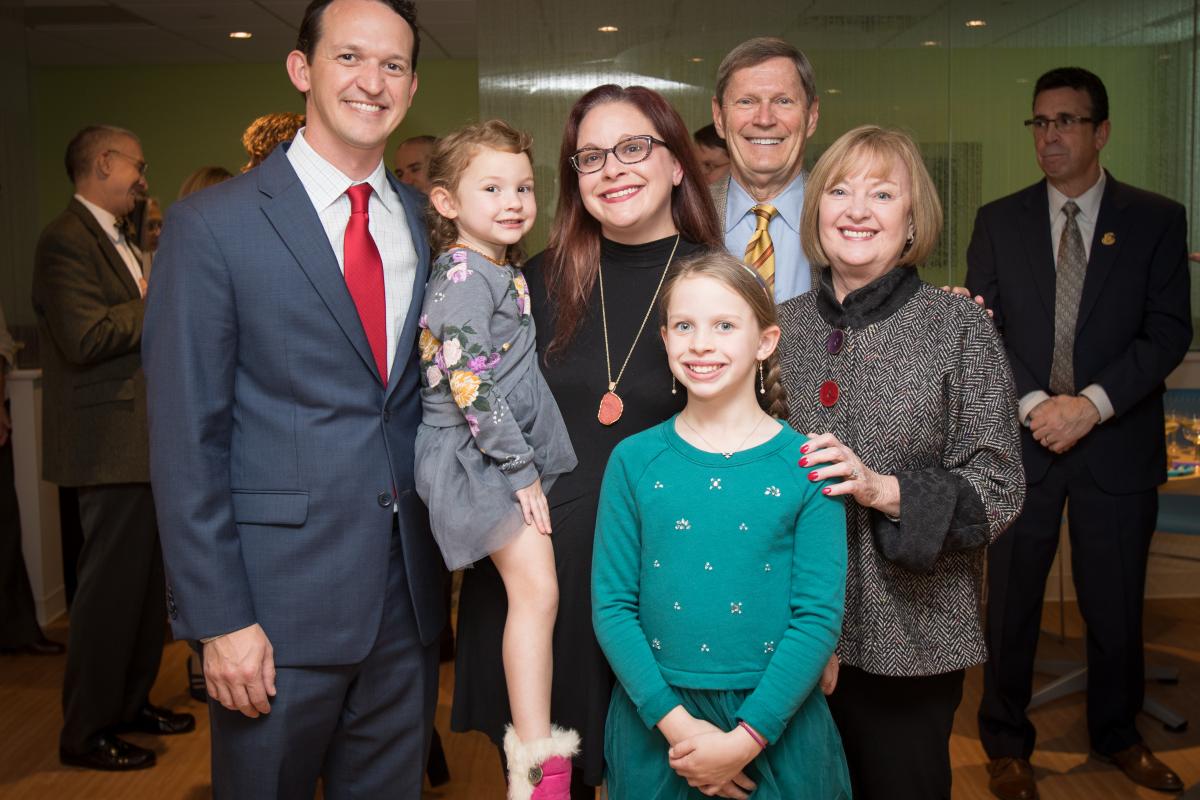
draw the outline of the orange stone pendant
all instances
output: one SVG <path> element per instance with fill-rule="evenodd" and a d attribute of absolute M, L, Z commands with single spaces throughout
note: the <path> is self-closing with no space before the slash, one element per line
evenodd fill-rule
<path fill-rule="evenodd" d="M 597 416 L 599 422 L 604 425 L 610 426 L 616 423 L 621 417 L 623 413 L 623 401 L 615 392 L 610 390 L 604 394 L 601 400 Z"/>

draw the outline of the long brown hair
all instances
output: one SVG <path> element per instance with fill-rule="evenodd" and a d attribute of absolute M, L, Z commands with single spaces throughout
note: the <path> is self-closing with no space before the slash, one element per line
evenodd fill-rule
<path fill-rule="evenodd" d="M 668 323 L 668 310 L 671 296 L 681 281 L 695 277 L 704 277 L 714 279 L 732 291 L 747 302 L 761 331 L 778 324 L 774 299 L 757 273 L 737 258 L 722 250 L 715 250 L 694 255 L 678 263 L 667 277 L 660 294 L 660 308 L 661 324 L 664 329 Z M 787 420 L 789 410 L 786 393 L 781 380 L 777 348 L 763 361 L 763 393 L 756 393 L 760 406 L 773 417 Z"/>
<path fill-rule="evenodd" d="M 431 192 L 439 187 L 453 194 L 457 191 L 463 174 L 482 148 L 516 154 L 525 154 L 532 164 L 532 137 L 527 132 L 514 128 L 502 120 L 492 119 L 479 123 L 469 124 L 438 140 L 430 159 L 428 177 Z M 448 249 L 460 238 L 454 221 L 441 216 L 431 201 L 427 206 L 426 213 L 431 248 L 436 255 Z M 525 257 L 521 242 L 506 247 L 505 260 L 511 264 L 520 265 Z"/>
<path fill-rule="evenodd" d="M 628 103 L 646 117 L 684 171 L 682 181 L 671 192 L 672 220 L 683 238 L 710 248 L 723 247 L 723 240 L 714 205 L 693 150 L 689 131 L 678 113 L 662 95 L 646 87 L 606 84 L 587 92 L 572 107 L 565 126 L 559 158 L 559 192 L 557 209 L 550 233 L 543 268 L 548 292 L 556 310 L 554 336 L 547 350 L 547 356 L 562 350 L 571 340 L 581 324 L 598 271 L 601 233 L 599 223 L 586 211 L 580 195 L 578 175 L 569 162 L 577 147 L 579 128 L 584 117 L 595 108 L 608 103 Z"/>

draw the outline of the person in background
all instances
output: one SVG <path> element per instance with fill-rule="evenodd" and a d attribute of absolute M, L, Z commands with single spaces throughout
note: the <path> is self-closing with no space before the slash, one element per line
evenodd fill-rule
<path fill-rule="evenodd" d="M 780 38 L 762 37 L 746 41 L 730 51 L 718 68 L 712 111 L 717 134 L 725 140 L 730 159 L 730 178 L 710 185 L 727 250 L 755 268 L 771 288 L 777 304 L 803 293 L 814 285 L 810 265 L 800 244 L 800 216 L 805 197 L 804 155 L 806 142 L 815 132 L 820 112 L 812 66 L 801 51 Z"/>
<path fill-rule="evenodd" d="M 125 741 L 116 734 L 130 730 L 162 735 L 192 731 L 195 718 L 151 705 L 148 698 L 162 659 L 166 606 L 162 559 L 150 482 L 145 383 L 140 352 L 146 284 L 136 250 L 125 235 L 122 221 L 145 188 L 146 164 L 139 139 L 130 131 L 96 124 L 80 130 L 66 148 L 65 165 L 76 192 L 66 210 L 46 226 L 36 246 L 33 276 L 33 304 L 38 323 L 44 386 L 44 479 L 61 485 L 77 487 L 84 542 L 78 564 L 78 589 L 71 608 L 69 643 L 63 691 L 64 720 L 59 751 L 61 763 L 101 770 L 130 770 L 154 766 L 155 751 Z"/>
<path fill-rule="evenodd" d="M 823 491 L 844 498 L 849 551 L 845 612 L 840 641 L 826 677 L 830 706 L 845 748 L 855 797 L 864 800 L 950 800 L 951 792 L 950 738 L 966 669 L 986 660 L 980 609 L 985 550 L 1019 513 L 1024 491 L 1011 376 L 999 336 L 983 310 L 970 300 L 923 283 L 916 271 L 935 249 L 943 218 L 937 192 L 914 142 L 905 133 L 864 125 L 837 138 L 813 168 L 801 220 L 805 253 L 821 270 L 816 290 L 780 304 L 781 367 L 794 429 L 814 434 L 799 462 L 811 481 L 841 478 Z"/>
<path fill-rule="evenodd" d="M 394 155 L 394 170 L 397 177 L 404 183 L 413 187 L 427 196 L 430 190 L 429 175 L 428 175 L 430 160 L 438 138 L 431 135 L 419 135 L 403 140 L 397 148 Z"/>
<path fill-rule="evenodd" d="M 305 121 L 304 115 L 291 112 L 277 112 L 258 117 L 247 127 L 242 137 L 242 143 L 249 158 L 248 162 L 241 168 L 241 172 L 246 172 L 261 164 L 280 143 L 293 141 L 297 131 L 304 127 Z"/>
<path fill-rule="evenodd" d="M 1059 543 L 1065 505 L 1071 545 L 1072 574 L 1087 633 L 1087 725 L 1091 749 L 1139 785 L 1163 791 L 1182 791 L 1181 778 L 1146 747 L 1135 723 L 1144 699 L 1143 600 L 1148 555 L 1157 517 L 1157 486 L 1166 481 L 1163 396 L 1165 379 L 1185 356 L 1192 338 L 1185 207 L 1162 196 L 1121 183 L 1100 166 L 1100 154 L 1111 132 L 1107 91 L 1100 78 L 1087 70 L 1070 66 L 1045 72 L 1035 84 L 1028 128 L 1044 180 L 980 208 L 968 250 L 967 287 L 983 296 L 1002 334 L 1016 383 L 1023 460 L 1028 484 L 1026 506 L 1012 528 L 989 552 L 987 637 L 990 653 L 978 717 L 981 742 L 989 757 L 990 791 L 1006 800 L 1030 800 L 1038 795 L 1030 760 L 1037 734 L 1027 714 L 1046 580 Z"/>
<path fill-rule="evenodd" d="M 730 170 L 730 159 L 726 142 L 717 132 L 714 124 L 710 123 L 693 132 L 693 139 L 696 150 L 696 156 L 701 168 L 706 183 L 712 184 L 728 177 Z"/>
<path fill-rule="evenodd" d="M 15 366 L 17 346 L 6 325 L 2 306 L 0 306 L 0 654 L 61 655 L 65 649 L 63 645 L 47 638 L 37 622 L 35 605 L 22 550 L 21 536 L 22 532 L 14 472 L 11 412 L 6 396 L 7 373 Z"/>
<path fill-rule="evenodd" d="M 163 212 L 159 201 L 154 197 L 147 197 L 138 238 L 143 273 L 148 282 L 152 266 L 154 253 L 156 252 L 163 225 Z"/>
<path fill-rule="evenodd" d="M 199 168 L 186 178 L 181 185 L 177 199 L 182 199 L 193 193 L 220 183 L 233 177 L 233 174 L 223 167 L 219 166 L 205 166 Z"/>

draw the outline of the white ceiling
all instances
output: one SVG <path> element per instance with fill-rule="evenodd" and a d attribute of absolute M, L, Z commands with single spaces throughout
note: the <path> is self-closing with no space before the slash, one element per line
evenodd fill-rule
<path fill-rule="evenodd" d="M 309 0 L 23 0 L 30 63 L 37 65 L 268 63 L 281 61 L 294 46 L 299 24 Z M 418 19 L 421 30 L 421 57 L 427 59 L 472 59 L 476 57 L 476 0 L 418 0 Z M 246 41 L 228 38 L 231 31 L 250 31 L 254 37 Z"/>
<path fill-rule="evenodd" d="M 717 61 L 733 42 L 764 33 L 782 35 L 812 50 L 917 47 L 927 40 L 956 47 L 1130 46 L 1176 42 L 1193 37 L 1197 0 L 930 0 L 756 0 L 752 14 L 737 0 L 477 0 L 445 0 L 417 0 L 423 59 L 475 59 L 481 55 L 476 31 L 498 17 L 519 16 L 526 37 L 545 46 L 526 47 L 521 59 L 534 64 L 564 36 L 571 39 L 570 53 L 579 59 L 642 60 L 651 52 L 660 58 L 667 53 L 704 55 L 706 62 Z M 280 61 L 292 47 L 307 0 L 24 0 L 30 62 L 36 65 L 96 64 L 263 63 Z M 967 30 L 962 24 L 971 17 L 987 18 L 986 28 Z M 253 39 L 241 41 L 227 38 L 232 30 L 251 30 Z M 596 34 L 596 26 L 618 24 L 620 34 Z M 485 50 L 513 48 L 514 42 L 488 41 Z"/>

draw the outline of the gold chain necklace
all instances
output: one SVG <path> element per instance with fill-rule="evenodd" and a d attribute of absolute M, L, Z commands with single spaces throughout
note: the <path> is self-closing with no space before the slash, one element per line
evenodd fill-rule
<path fill-rule="evenodd" d="M 597 416 L 599 423 L 608 426 L 615 424 L 623 415 L 623 402 L 615 390 L 627 366 L 656 303 L 670 265 L 677 249 L 681 236 L 677 234 L 676 239 L 648 308 L 619 371 L 615 379 L 612 374 L 610 349 L 607 325 L 606 307 L 602 263 L 598 265 L 598 273 L 600 292 L 603 332 L 605 347 L 608 390 L 602 397 Z"/>
<path fill-rule="evenodd" d="M 719 452 L 725 459 L 730 459 L 734 453 L 741 451 L 743 447 L 750 437 L 758 428 L 762 424 L 763 416 L 760 416 L 758 420 L 755 424 L 734 449 L 730 451 L 724 451 L 716 447 L 698 430 L 689 423 L 681 413 L 678 418 L 687 428 L 695 434 L 710 448 L 715 452 Z"/>
<path fill-rule="evenodd" d="M 469 250 L 479 255 L 496 266 L 503 267 L 512 266 L 505 261 L 498 261 L 478 248 L 460 240 L 452 245 L 451 249 L 459 248 Z"/>

